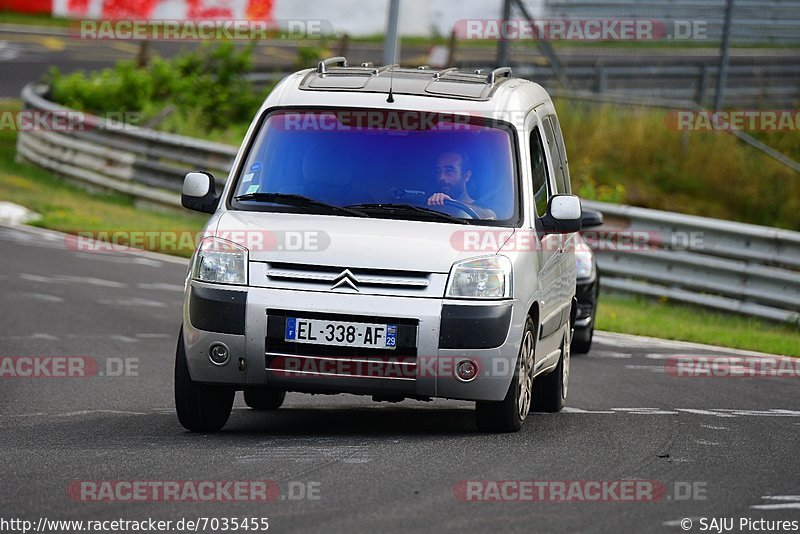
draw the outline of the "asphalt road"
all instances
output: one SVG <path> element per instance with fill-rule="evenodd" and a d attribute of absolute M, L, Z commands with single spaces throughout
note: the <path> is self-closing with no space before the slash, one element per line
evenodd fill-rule
<path fill-rule="evenodd" d="M 200 517 L 269 517 L 270 532 L 620 532 L 681 531 L 680 519 L 691 518 L 697 531 L 701 517 L 800 520 L 800 466 L 797 450 L 800 427 L 800 392 L 796 378 L 686 378 L 664 373 L 665 358 L 678 354 L 731 354 L 727 350 L 601 333 L 591 354 L 573 358 L 568 408 L 558 414 L 532 414 L 521 432 L 509 435 L 485 435 L 474 430 L 472 404 L 454 401 L 375 403 L 364 397 L 289 394 L 284 408 L 269 415 L 248 410 L 239 398 L 225 431 L 215 435 L 188 434 L 178 423 L 172 403 L 172 376 L 175 340 L 179 325 L 184 262 L 148 254 L 78 253 L 67 247 L 61 233 L 0 226 L 0 356 L 86 356 L 97 360 L 101 372 L 120 359 L 137 364 L 126 376 L 44 378 L 0 377 L 2 518 L 179 520 Z M 71 497 L 67 490 L 72 481 L 257 480 L 275 480 L 283 496 L 273 502 L 99 502 Z M 454 490 L 463 480 L 618 481 L 630 479 L 655 481 L 667 489 L 663 499 L 641 502 L 463 502 Z M 316 498 L 297 500 L 301 488 Z"/>

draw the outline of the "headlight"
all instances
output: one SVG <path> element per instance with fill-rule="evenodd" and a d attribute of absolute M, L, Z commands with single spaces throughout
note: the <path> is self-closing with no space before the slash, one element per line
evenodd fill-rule
<path fill-rule="evenodd" d="M 191 277 L 196 280 L 217 283 L 243 285 L 247 285 L 247 270 L 248 252 L 246 248 L 227 240 L 215 237 L 206 237 L 201 243 L 195 256 Z"/>
<path fill-rule="evenodd" d="M 446 297 L 463 298 L 490 299 L 508 298 L 511 296 L 512 268 L 511 262 L 506 256 L 488 256 L 481 258 L 468 260 L 456 263 L 452 266 L 446 293 Z"/>
<path fill-rule="evenodd" d="M 593 254 L 589 246 L 584 243 L 578 243 L 575 248 L 576 268 L 577 266 L 576 274 L 576 278 L 581 279 L 588 278 L 592 275 L 593 269 Z"/>

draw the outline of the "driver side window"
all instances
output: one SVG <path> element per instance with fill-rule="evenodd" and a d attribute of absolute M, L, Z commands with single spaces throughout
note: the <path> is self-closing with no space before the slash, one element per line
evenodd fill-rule
<path fill-rule="evenodd" d="M 530 135 L 530 149 L 531 171 L 532 182 L 537 216 L 542 217 L 546 215 L 548 198 L 547 179 L 547 168 L 542 139 L 538 125 L 532 131 Z"/>

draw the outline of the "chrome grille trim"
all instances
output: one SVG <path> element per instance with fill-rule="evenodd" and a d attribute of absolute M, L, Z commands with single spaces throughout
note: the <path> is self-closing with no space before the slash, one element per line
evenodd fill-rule
<path fill-rule="evenodd" d="M 266 277 L 273 280 L 287 280 L 304 282 L 332 284 L 347 270 L 352 276 L 356 284 L 360 286 L 378 286 L 405 287 L 417 289 L 425 289 L 430 285 L 429 274 L 404 271 L 399 271 L 395 274 L 390 271 L 382 270 L 378 273 L 369 273 L 370 269 L 353 269 L 345 267 L 335 267 L 299 264 L 295 265 L 283 265 L 275 266 L 267 264 Z"/>
<path fill-rule="evenodd" d="M 274 279 L 289 279 L 294 280 L 317 281 L 331 283 L 340 275 L 337 274 L 326 274 L 310 272 L 306 272 L 288 271 L 276 269 L 267 269 L 267 277 Z M 359 285 L 384 285 L 426 287 L 430 284 L 427 280 L 415 280 L 406 278 L 402 279 L 374 278 L 367 275 L 359 275 L 354 273 L 357 279 Z"/>

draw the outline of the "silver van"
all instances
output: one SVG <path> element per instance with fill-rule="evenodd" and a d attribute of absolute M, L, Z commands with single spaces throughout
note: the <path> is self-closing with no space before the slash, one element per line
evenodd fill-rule
<path fill-rule="evenodd" d="M 513 77 L 508 67 L 489 72 L 347 65 L 345 58 L 333 58 L 284 78 L 266 99 L 250 127 L 219 195 L 213 175 L 191 171 L 184 180 L 182 199 L 184 207 L 212 214 L 187 274 L 182 328 L 178 341 L 175 371 L 175 400 L 180 423 L 190 431 L 217 432 L 228 422 L 236 390 L 243 390 L 246 404 L 257 411 L 279 409 L 287 392 L 365 394 L 379 401 L 443 398 L 476 401 L 476 427 L 487 432 L 519 431 L 530 410 L 558 412 L 567 398 L 572 328 L 575 320 L 576 265 L 572 242 L 581 225 L 581 203 L 571 192 L 566 152 L 554 106 L 541 85 Z"/>

